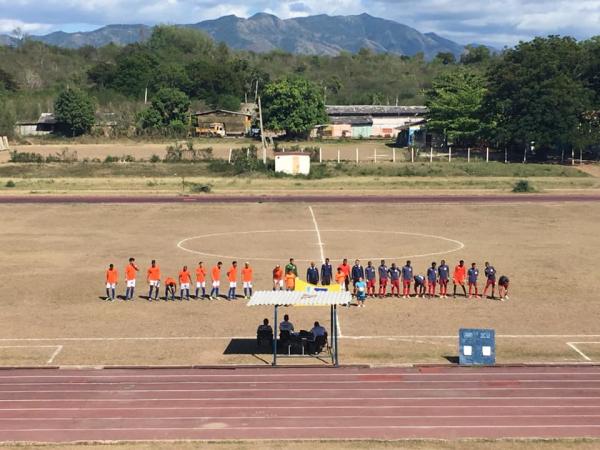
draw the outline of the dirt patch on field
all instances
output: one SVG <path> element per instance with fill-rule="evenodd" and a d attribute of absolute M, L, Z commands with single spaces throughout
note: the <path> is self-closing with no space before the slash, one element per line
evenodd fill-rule
<path fill-rule="evenodd" d="M 273 314 L 270 308 L 248 308 L 245 301 L 148 302 L 140 298 L 130 303 L 104 301 L 104 269 L 114 262 L 122 275 L 127 258 L 134 255 L 142 268 L 136 295 L 147 295 L 144 273 L 151 259 L 157 258 L 164 276 L 175 276 L 184 263 L 193 268 L 201 259 L 208 268 L 221 259 L 227 268 L 232 259 L 251 262 L 255 270 L 255 284 L 258 289 L 271 289 L 271 267 L 294 256 L 303 274 L 310 260 L 319 261 L 320 251 L 315 227 L 307 204 L 256 204 L 238 205 L 1 205 L 0 246 L 4 262 L 0 277 L 4 320 L 0 340 L 0 364 L 46 364 L 58 346 L 62 346 L 52 364 L 264 364 L 269 355 L 225 352 L 232 338 L 252 339 L 259 322 Z M 597 320 L 600 310 L 592 285 L 597 257 L 591 249 L 600 247 L 597 225 L 600 221 L 600 206 L 596 203 L 570 204 L 522 204 L 506 205 L 318 205 L 313 207 L 326 255 L 337 264 L 343 257 L 402 262 L 409 258 L 421 274 L 432 260 L 446 259 L 453 266 L 459 258 L 482 265 L 487 259 L 511 279 L 511 301 L 394 299 L 368 301 L 366 309 L 344 308 L 341 312 L 341 356 L 344 363 L 448 362 L 444 357 L 457 355 L 455 335 L 460 327 L 490 327 L 499 334 L 498 361 L 582 361 L 582 357 L 565 344 L 570 341 L 599 341 L 591 336 L 580 338 L 562 335 L 600 335 Z M 328 324 L 329 311 L 309 308 L 287 309 L 297 329 L 309 329 L 315 319 Z M 580 347 L 596 358 L 598 349 L 592 344 Z M 8 346 L 23 346 L 22 352 Z"/>

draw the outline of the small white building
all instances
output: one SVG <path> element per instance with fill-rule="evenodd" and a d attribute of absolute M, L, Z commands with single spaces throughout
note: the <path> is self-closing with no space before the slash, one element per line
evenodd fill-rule
<path fill-rule="evenodd" d="M 310 172 L 311 160 L 310 154 L 299 152 L 283 152 L 275 154 L 275 171 L 279 173 L 283 173 L 291 175 L 309 175 Z"/>
<path fill-rule="evenodd" d="M 57 121 L 56 120 L 53 113 L 42 113 L 37 121 L 21 121 L 16 123 L 15 128 L 15 133 L 19 136 L 40 136 L 52 134 L 55 130 Z"/>

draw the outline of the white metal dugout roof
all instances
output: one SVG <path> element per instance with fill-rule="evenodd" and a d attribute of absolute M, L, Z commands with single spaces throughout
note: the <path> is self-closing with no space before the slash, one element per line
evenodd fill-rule
<path fill-rule="evenodd" d="M 247 306 L 323 306 L 346 305 L 351 302 L 351 294 L 348 292 L 319 292 L 311 293 L 296 291 L 260 291 L 253 294 Z"/>

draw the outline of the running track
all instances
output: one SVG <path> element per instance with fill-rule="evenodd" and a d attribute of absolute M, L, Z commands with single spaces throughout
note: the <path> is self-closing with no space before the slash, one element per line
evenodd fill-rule
<path fill-rule="evenodd" d="M 527 202 L 545 203 L 554 202 L 600 202 L 600 195 L 558 195 L 552 194 L 532 195 L 524 194 L 502 195 L 442 195 L 408 196 L 387 195 L 383 193 L 379 195 L 296 195 L 249 195 L 245 196 L 233 195 L 177 196 L 96 196 L 30 195 L 0 196 L 0 204 L 58 204 L 81 203 L 97 204 L 106 203 L 136 204 L 153 203 L 293 203 L 299 202 L 316 203 L 402 203 L 406 204 L 441 203 L 504 203 Z"/>
<path fill-rule="evenodd" d="M 357 367 L 329 368 L 242 368 L 198 369 L 192 368 L 79 370 L 57 369 L 0 369 L 0 441 L 61 442 L 100 440 L 139 440 L 306 439 L 507 438 L 555 438 L 600 437 L 600 366 L 544 367 L 477 368 L 443 367 L 387 368 L 370 369 Z"/>

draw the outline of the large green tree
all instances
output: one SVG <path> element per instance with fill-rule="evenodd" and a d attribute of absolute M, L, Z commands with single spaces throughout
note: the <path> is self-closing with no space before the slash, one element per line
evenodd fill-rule
<path fill-rule="evenodd" d="M 429 110 L 428 117 L 428 128 L 444 135 L 446 139 L 455 143 L 466 145 L 474 143 L 484 135 L 485 125 L 482 118 L 482 106 L 486 91 L 484 78 L 477 73 L 464 68 L 460 68 L 452 72 L 441 75 L 434 79 L 432 87 L 426 93 L 425 103 Z"/>
<path fill-rule="evenodd" d="M 580 130 L 583 115 L 590 109 L 594 94 L 581 79 L 583 50 L 573 38 L 552 36 L 547 38 L 537 38 L 530 42 L 521 43 L 513 49 L 506 51 L 503 57 L 490 67 L 488 74 L 489 83 L 486 107 L 496 140 L 518 151 L 525 151 L 533 141 L 537 156 L 543 158 L 552 152 L 559 153 L 574 145 Z"/>
<path fill-rule="evenodd" d="M 139 119 L 140 127 L 144 129 L 150 129 L 156 131 L 162 131 L 168 134 L 183 134 L 187 128 L 188 119 L 188 115 L 191 103 L 189 97 L 183 92 L 177 89 L 171 88 L 163 88 L 156 93 L 152 99 L 151 107 L 141 113 Z"/>
<path fill-rule="evenodd" d="M 95 120 L 95 104 L 93 99 L 86 93 L 77 89 L 66 89 L 61 92 L 55 100 L 54 109 L 55 118 L 58 126 L 61 132 L 68 136 L 78 136 L 90 132 Z"/>
<path fill-rule="evenodd" d="M 322 91 L 317 85 L 302 78 L 287 78 L 270 84 L 265 87 L 262 100 L 264 120 L 267 128 L 279 131 L 285 131 L 288 137 L 295 137 L 306 136 L 315 125 L 327 122 L 328 118 L 326 113 Z"/>

